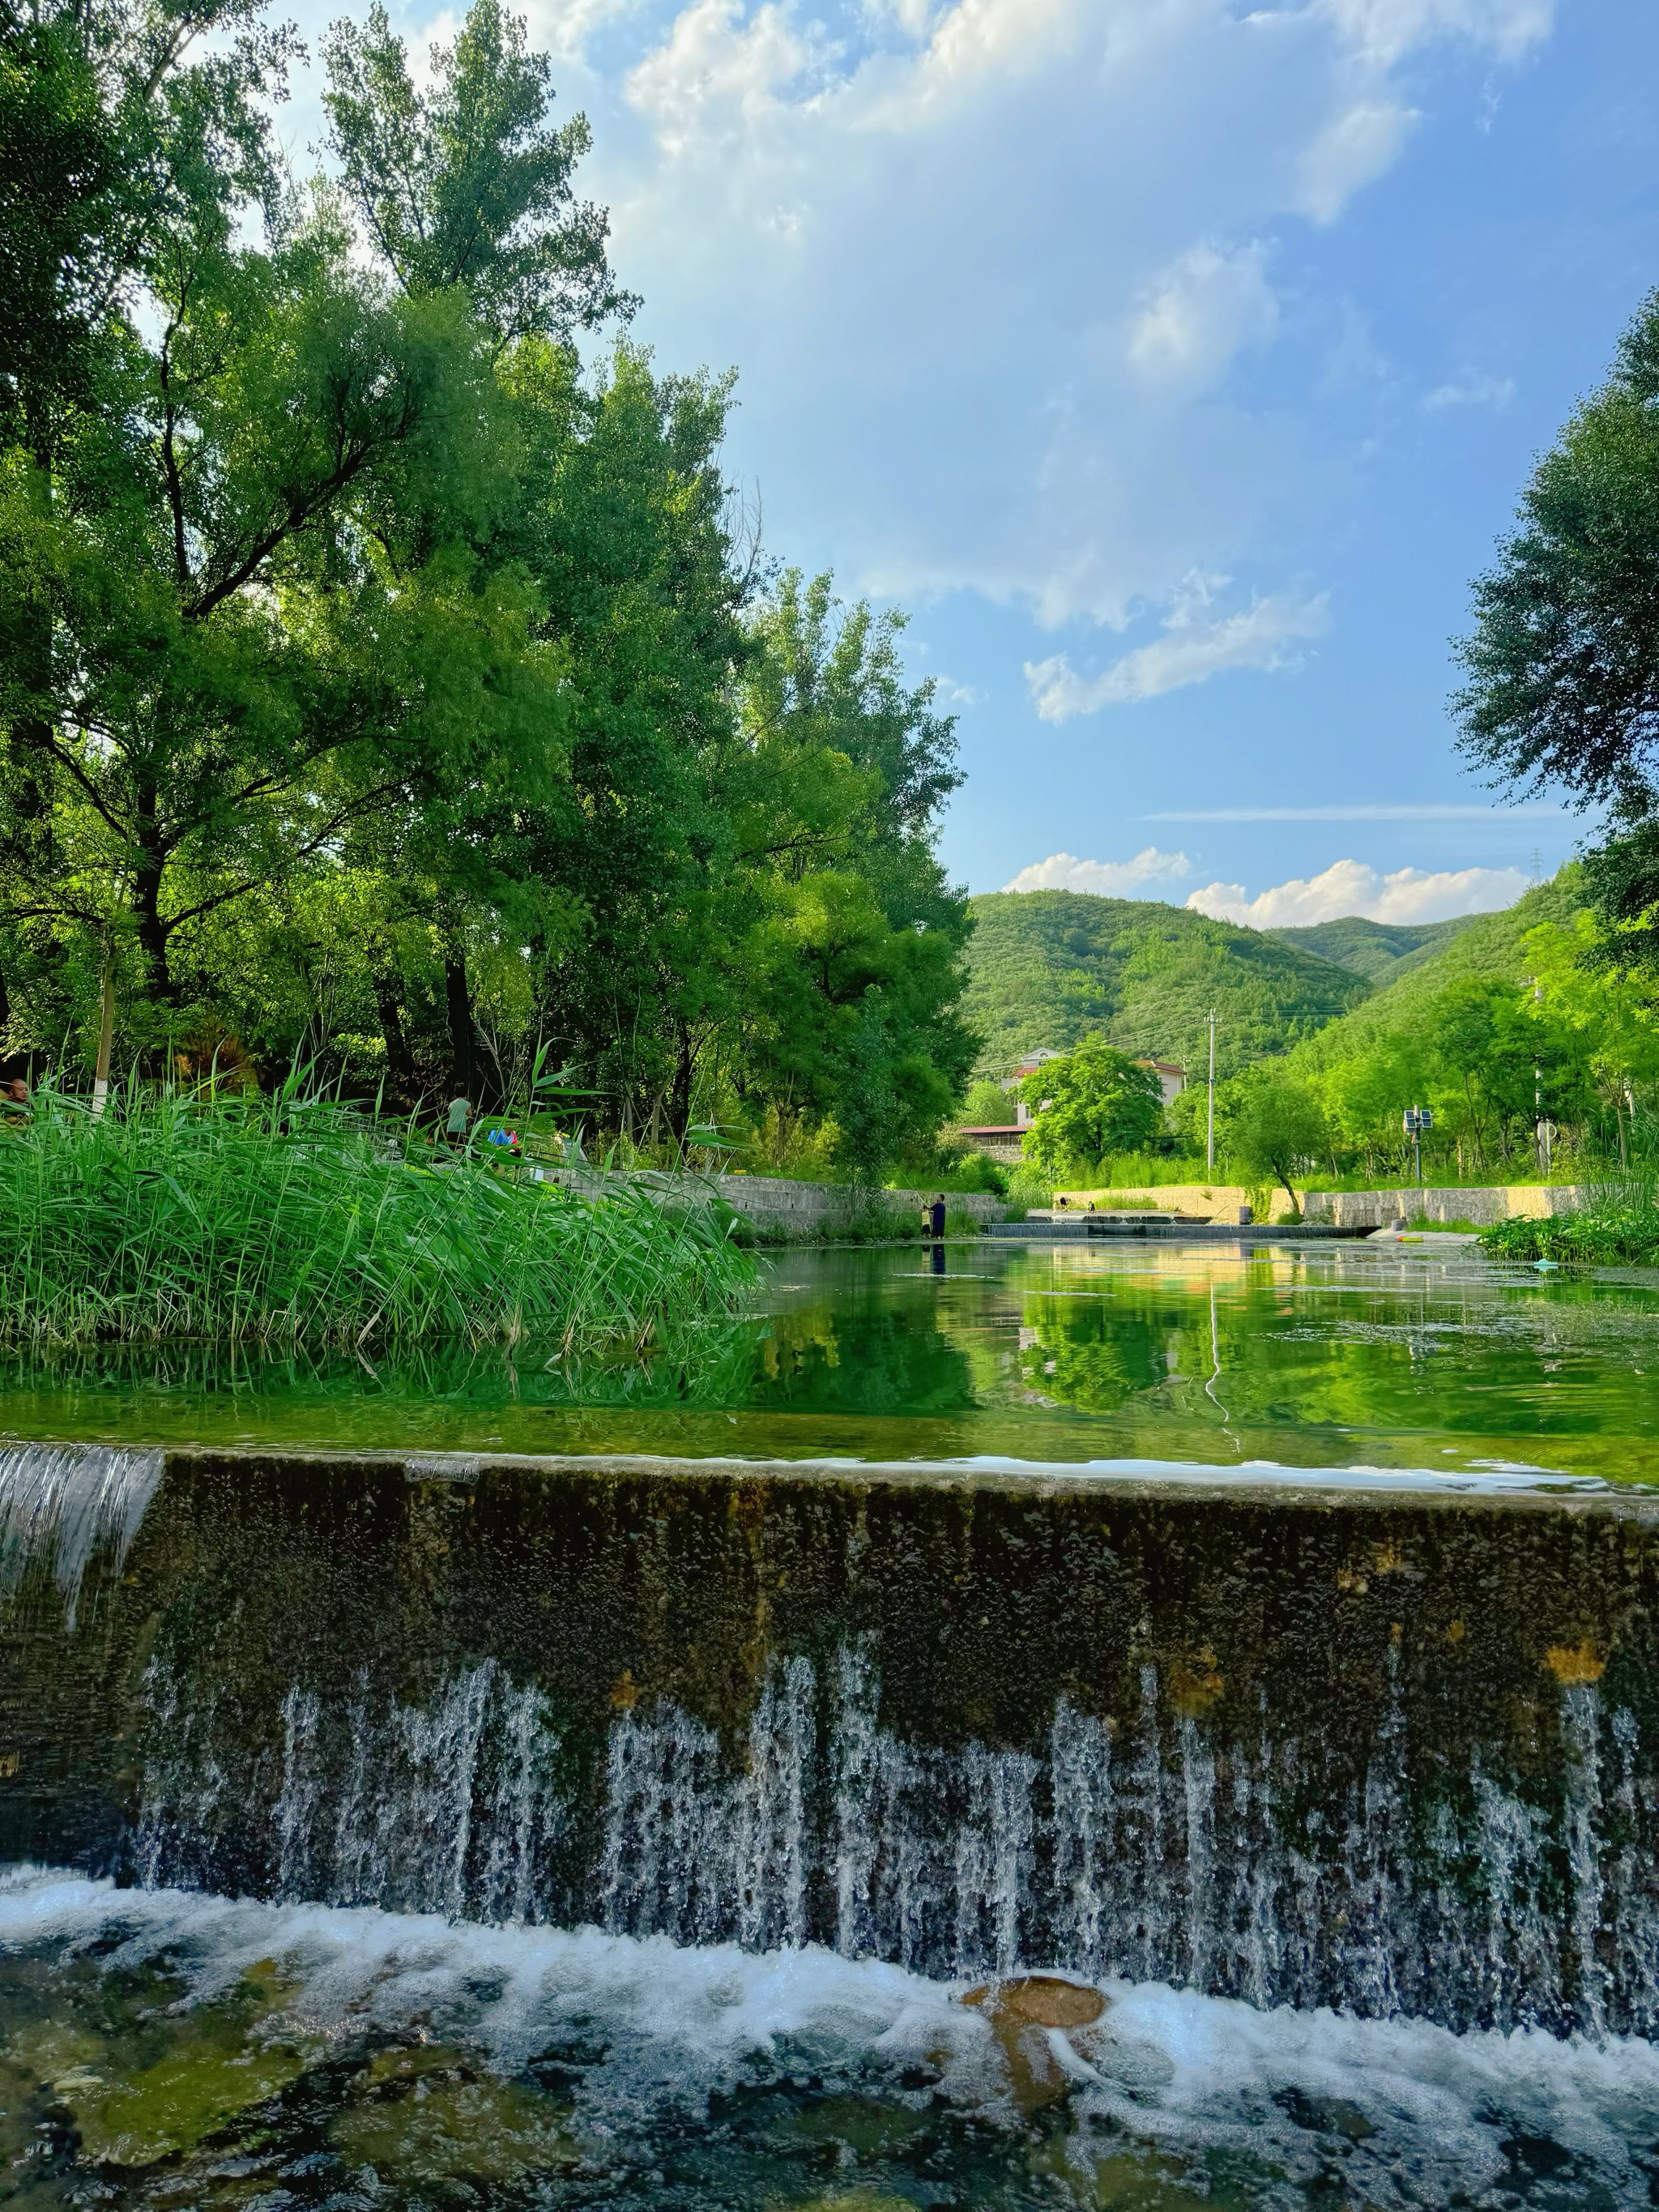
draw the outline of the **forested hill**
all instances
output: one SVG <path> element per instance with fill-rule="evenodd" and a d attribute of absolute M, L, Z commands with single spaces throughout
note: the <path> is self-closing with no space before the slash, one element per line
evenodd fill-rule
<path fill-rule="evenodd" d="M 1041 1048 L 1064 1049 L 1088 1031 L 1101 1030 L 1124 1049 L 1199 1066 L 1205 1054 L 1208 1012 L 1218 1012 L 1218 1072 L 1224 1075 L 1313 1033 L 1366 998 L 1371 988 L 1362 975 L 1314 951 L 1166 904 L 1057 890 L 982 895 L 969 902 L 975 925 L 967 953 L 971 979 L 964 1012 L 985 1040 L 979 1065 L 985 1074 L 1001 1075 L 1024 1053 Z"/>
<path fill-rule="evenodd" d="M 1435 922 L 1412 924 L 1384 924 L 1354 915 L 1314 925 L 1271 929 L 1264 933 L 1280 942 L 1311 951 L 1363 975 L 1376 987 L 1395 981 L 1399 975 L 1433 957 L 1449 940 L 1466 929 L 1477 917 L 1462 916 Z"/>
<path fill-rule="evenodd" d="M 1583 905 L 1577 866 L 1570 864 L 1551 882 L 1536 886 L 1509 909 L 1469 918 L 1465 926 L 1346 1015 L 1296 1046 L 1293 1060 L 1309 1070 L 1327 1068 L 1371 1054 L 1394 1038 L 1415 1039 L 1427 1025 L 1432 1004 L 1449 987 L 1467 977 L 1492 978 L 1520 987 L 1530 971 L 1525 941 L 1528 932 L 1547 923 L 1569 924 Z"/>

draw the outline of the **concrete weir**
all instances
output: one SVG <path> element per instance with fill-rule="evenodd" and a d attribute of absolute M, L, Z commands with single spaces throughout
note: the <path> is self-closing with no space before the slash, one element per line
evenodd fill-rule
<path fill-rule="evenodd" d="M 773 1946 L 815 1942 L 947 1976 L 1041 1966 L 1176 1982 L 1251 2000 L 1486 2025 L 1659 2032 L 1659 1498 L 1495 1474 L 1488 1486 L 1152 1468 L 1066 1469 L 190 1451 L 125 1454 L 43 1443 L 0 1452 L 0 1852 L 112 1871 L 131 1881 Z"/>

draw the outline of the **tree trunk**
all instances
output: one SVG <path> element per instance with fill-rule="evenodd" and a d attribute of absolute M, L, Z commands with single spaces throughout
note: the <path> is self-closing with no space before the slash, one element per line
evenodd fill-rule
<path fill-rule="evenodd" d="M 160 911 L 167 856 L 159 821 L 158 790 L 154 781 L 143 781 L 137 793 L 135 809 L 138 863 L 134 873 L 133 905 L 140 946 L 149 969 L 151 990 L 167 1004 L 178 1004 L 179 988 L 171 969 L 169 954 L 170 931 Z"/>
<path fill-rule="evenodd" d="M 678 1050 L 674 1075 L 668 1102 L 668 1115 L 672 1133 L 683 1152 L 691 1117 L 692 1085 L 695 1071 L 695 1054 L 688 1025 L 679 1025 Z"/>
<path fill-rule="evenodd" d="M 477 1077 L 476 1034 L 469 984 L 464 955 L 451 955 L 445 959 L 446 1005 L 452 1055 L 452 1082 L 454 1093 L 478 1104 L 476 1091 Z"/>
<path fill-rule="evenodd" d="M 178 989 L 169 965 L 168 932 L 160 913 L 161 872 L 160 865 L 147 862 L 137 872 L 134 881 L 134 909 L 139 944 L 149 970 L 150 987 L 155 995 L 168 1004 L 177 1003 Z"/>
<path fill-rule="evenodd" d="M 94 1071 L 93 1111 L 95 1117 L 103 1114 L 108 1093 L 114 1018 L 114 952 L 112 945 L 106 945 L 100 983 L 100 1018 Z"/>
<path fill-rule="evenodd" d="M 44 875 L 53 864 L 53 765 L 49 750 L 51 724 L 43 714 L 20 714 L 14 724 L 6 751 L 5 781 L 14 830 L 14 861 L 23 869 Z M 31 506 L 43 520 L 50 515 L 52 501 L 52 453 L 50 426 L 43 403 L 36 397 L 25 404 L 25 430 L 32 457 L 27 476 Z M 38 702 L 51 696 L 52 618 L 49 603 L 31 610 L 32 619 L 18 651 L 15 673 Z"/>
<path fill-rule="evenodd" d="M 386 1051 L 387 1088 L 393 1103 L 407 1112 L 414 1109 L 421 1102 L 421 1089 L 413 1054 L 403 1024 L 402 1012 L 395 983 L 389 973 L 376 970 L 372 984 Z"/>

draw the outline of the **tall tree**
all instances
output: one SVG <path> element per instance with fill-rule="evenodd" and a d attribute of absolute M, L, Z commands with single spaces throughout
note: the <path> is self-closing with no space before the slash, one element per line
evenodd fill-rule
<path fill-rule="evenodd" d="M 111 126 L 137 137 L 148 183 L 144 219 L 127 230 L 114 289 L 131 302 L 110 388 L 58 461 L 49 510 L 9 483 L 0 522 L 0 626 L 57 640 L 48 656 L 8 653 L 0 720 L 46 764 L 52 792 L 55 862 L 11 883 L 12 916 L 132 934 L 151 988 L 165 1002 L 189 995 L 178 948 L 217 908 L 327 855 L 366 823 L 459 804 L 480 781 L 480 761 L 504 751 L 521 789 L 543 781 L 556 753 L 557 659 L 534 640 L 537 611 L 521 572 L 489 556 L 492 526 L 517 492 L 511 426 L 494 367 L 501 334 L 479 302 L 531 301 L 542 322 L 580 320 L 606 298 L 602 224 L 525 167 L 545 75 L 522 66 L 521 34 L 484 0 L 438 71 L 455 115 L 434 135 L 434 161 L 465 135 L 469 187 L 512 175 L 469 248 L 465 275 L 438 263 L 364 270 L 336 201 L 294 202 L 271 152 L 264 110 L 285 58 L 283 40 L 253 36 L 190 66 L 181 58 L 202 17 L 168 19 L 150 40 L 151 102 L 135 122 L 127 77 L 118 76 Z M 262 208 L 264 234 L 248 241 L 249 216 Z M 491 98 L 504 73 L 514 98 Z"/>
<path fill-rule="evenodd" d="M 1098 1034 L 1083 1038 L 1069 1054 L 1047 1062 L 1021 1085 L 1020 1096 L 1038 1110 L 1024 1143 L 1027 1155 L 1037 1166 L 1057 1175 L 1074 1166 L 1087 1170 L 1113 1152 L 1149 1150 L 1164 1128 L 1163 1091 L 1156 1071 L 1115 1048 Z"/>
<path fill-rule="evenodd" d="M 1620 343 L 1608 381 L 1580 406 L 1523 492 L 1517 529 L 1500 545 L 1498 562 L 1475 586 L 1476 628 L 1460 649 L 1468 679 L 1455 700 L 1465 753 L 1518 795 L 1555 785 L 1579 806 L 1607 805 L 1613 836 L 1586 858 L 1586 886 L 1598 911 L 1621 931 L 1618 957 L 1659 960 L 1659 933 L 1643 922 L 1659 904 L 1659 292 L 1644 301 Z"/>

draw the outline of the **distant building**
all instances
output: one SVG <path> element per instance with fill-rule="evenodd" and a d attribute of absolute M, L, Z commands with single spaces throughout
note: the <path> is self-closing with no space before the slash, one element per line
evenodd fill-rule
<path fill-rule="evenodd" d="M 974 1150 L 1005 1164 L 1018 1164 L 1022 1157 L 1023 1139 L 1028 1122 L 1023 1121 L 1010 1124 L 964 1126 L 958 1128 L 955 1133 Z"/>
<path fill-rule="evenodd" d="M 1005 1091 L 1012 1092 L 1048 1062 L 1066 1057 L 1065 1053 L 1051 1048 L 1039 1048 L 1017 1062 L 1011 1074 L 1002 1081 L 1001 1086 Z M 1029 1125 L 1032 1118 L 1032 1110 L 1026 1101 L 1020 1099 L 1016 1102 L 1016 1126 L 1022 1129 Z"/>

